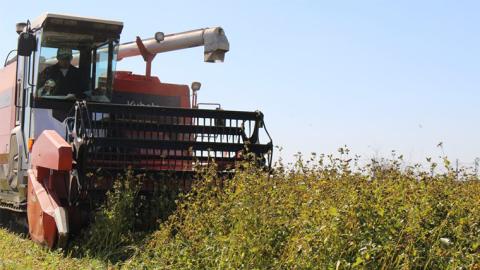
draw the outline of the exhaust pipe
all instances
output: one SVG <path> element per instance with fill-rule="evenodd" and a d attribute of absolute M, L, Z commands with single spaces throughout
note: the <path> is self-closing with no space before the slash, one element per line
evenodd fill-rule
<path fill-rule="evenodd" d="M 162 36 L 160 32 L 156 34 L 156 38 L 151 38 L 142 41 L 146 49 L 152 54 L 162 53 L 172 51 L 196 47 L 204 46 L 204 62 L 224 62 L 225 53 L 229 51 L 229 43 L 224 31 L 221 27 L 214 27 L 212 28 L 206 28 Z M 119 45 L 118 54 L 118 62 L 124 58 L 142 55 L 135 41 Z M 158 38 L 157 34 L 163 38 L 163 40 Z"/>

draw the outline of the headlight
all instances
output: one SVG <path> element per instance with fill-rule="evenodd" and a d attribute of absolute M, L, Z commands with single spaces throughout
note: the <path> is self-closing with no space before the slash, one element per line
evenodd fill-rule
<path fill-rule="evenodd" d="M 156 32 L 154 36 L 155 40 L 159 43 L 164 40 L 165 36 L 163 32 Z"/>
<path fill-rule="evenodd" d="M 193 91 L 197 91 L 200 90 L 201 86 L 201 83 L 199 82 L 192 82 L 191 87 L 191 88 Z"/>

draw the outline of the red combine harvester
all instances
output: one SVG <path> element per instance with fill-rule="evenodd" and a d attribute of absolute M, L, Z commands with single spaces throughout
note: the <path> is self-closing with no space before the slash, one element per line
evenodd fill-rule
<path fill-rule="evenodd" d="M 119 44 L 123 23 L 115 21 L 55 14 L 46 14 L 33 22 L 17 23 L 18 43 L 17 56 L 6 59 L 4 68 L 0 72 L 0 209 L 11 212 L 18 226 L 27 226 L 32 240 L 53 247 L 63 247 L 71 234 L 77 232 L 85 222 L 85 217 L 104 199 L 106 191 L 111 188 L 113 179 L 128 168 L 151 175 L 142 188 L 147 192 L 160 183 L 187 191 L 195 175 L 195 165 L 216 162 L 219 174 L 228 175 L 234 173 L 236 163 L 247 156 L 254 156 L 260 166 L 269 166 L 272 158 L 272 141 L 266 130 L 261 112 L 230 111 L 221 109 L 200 109 L 196 100 L 200 83 L 193 83 L 191 89 L 186 85 L 162 83 L 157 77 L 151 76 L 151 63 L 157 53 L 202 46 L 206 62 L 223 61 L 225 53 L 229 50 L 229 43 L 222 28 L 209 28 L 167 35 L 157 31 L 154 38 Z M 146 62 L 146 75 L 140 75 L 115 70 L 117 60 L 141 55 Z"/>

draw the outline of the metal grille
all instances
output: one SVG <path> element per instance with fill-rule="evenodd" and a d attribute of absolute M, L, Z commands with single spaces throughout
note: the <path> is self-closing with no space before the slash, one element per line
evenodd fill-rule
<path fill-rule="evenodd" d="M 107 170 L 119 170 L 130 167 L 136 169 L 151 171 L 193 171 L 194 164 L 207 164 L 213 162 L 217 163 L 219 171 L 227 171 L 235 166 L 236 162 L 242 159 L 249 153 L 254 154 L 261 164 L 267 165 L 271 163 L 272 143 L 263 123 L 263 114 L 259 112 L 247 112 L 216 110 L 192 109 L 157 107 L 135 106 L 108 104 L 88 104 L 88 112 L 91 124 L 88 132 L 93 136 L 88 152 L 87 167 L 91 169 L 100 168 Z M 260 143 L 260 133 L 263 129 L 269 141 L 265 144 Z"/>

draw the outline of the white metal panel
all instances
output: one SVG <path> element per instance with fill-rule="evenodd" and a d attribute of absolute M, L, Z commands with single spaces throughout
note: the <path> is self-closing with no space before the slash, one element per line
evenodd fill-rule
<path fill-rule="evenodd" d="M 47 130 L 54 130 L 61 136 L 65 138 L 66 134 L 65 125 L 53 117 L 51 109 L 45 109 L 33 108 L 32 111 L 34 119 L 33 118 L 34 128 L 34 138 L 38 138 L 42 131 Z"/>
<path fill-rule="evenodd" d="M 75 20 L 92 22 L 117 25 L 122 26 L 123 26 L 123 22 L 111 20 L 102 19 L 93 17 L 86 17 L 75 15 L 66 14 L 44 13 L 39 17 L 34 20 L 31 24 L 32 28 L 36 28 L 41 27 L 44 21 L 48 18 L 68 19 Z"/>

